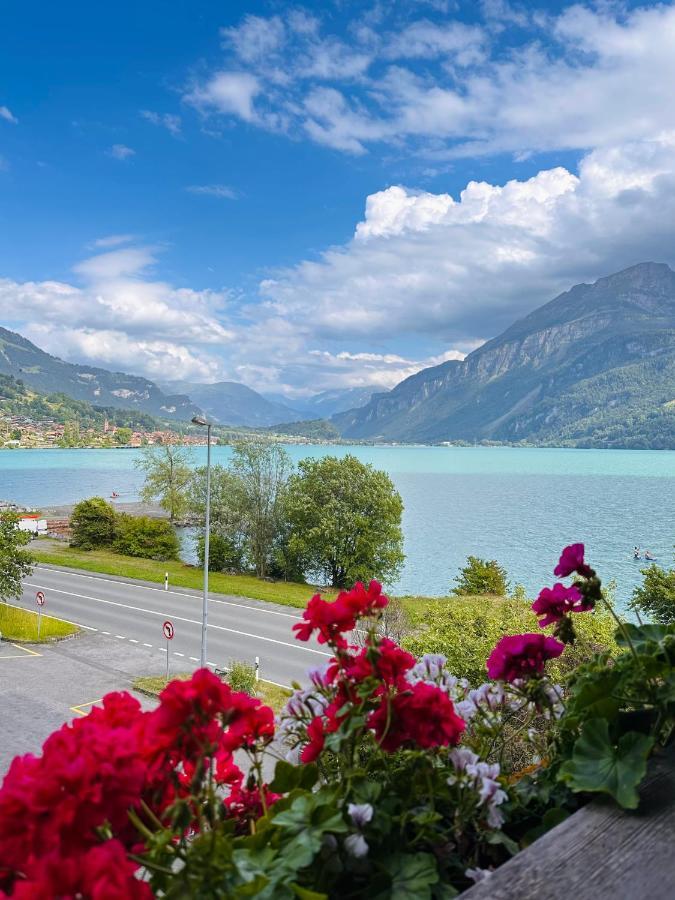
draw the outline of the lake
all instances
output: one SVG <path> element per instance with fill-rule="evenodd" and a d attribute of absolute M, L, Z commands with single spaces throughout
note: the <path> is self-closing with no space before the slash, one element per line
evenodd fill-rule
<path fill-rule="evenodd" d="M 292 458 L 350 453 L 388 472 L 403 497 L 406 564 L 398 583 L 389 587 L 397 593 L 447 594 L 460 565 L 469 554 L 497 559 L 507 570 L 512 583 L 522 583 L 530 595 L 553 580 L 551 574 L 559 549 L 569 542 L 585 541 L 590 560 L 604 579 L 616 578 L 618 606 L 624 606 L 640 579 L 640 563 L 631 558 L 634 544 L 651 550 L 663 566 L 672 565 L 675 536 L 675 452 L 651 451 L 496 448 L 319 446 L 295 445 L 287 448 Z M 114 489 L 123 501 L 136 500 L 143 476 L 133 467 L 139 451 L 121 450 L 17 450 L 0 452 L 0 497 L 35 507 L 68 503 L 93 495 L 109 496 Z M 225 463 L 231 453 L 229 447 L 215 447 L 212 452 L 213 462 Z M 194 449 L 195 464 L 205 464 L 206 447 Z"/>

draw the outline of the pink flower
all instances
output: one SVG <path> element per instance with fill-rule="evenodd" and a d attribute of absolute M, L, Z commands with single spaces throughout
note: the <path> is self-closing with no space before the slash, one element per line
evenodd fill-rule
<path fill-rule="evenodd" d="M 563 549 L 558 564 L 554 570 L 554 574 L 558 577 L 565 577 L 575 572 L 584 577 L 589 578 L 594 574 L 593 569 L 584 562 L 584 554 L 585 548 L 583 543 L 578 543 L 567 546 Z"/>
<path fill-rule="evenodd" d="M 544 588 L 530 608 L 539 616 L 544 616 L 539 621 L 539 625 L 543 628 L 562 619 L 567 613 L 590 611 L 594 606 L 587 602 L 576 585 L 568 587 L 557 581 L 552 588 Z"/>
<path fill-rule="evenodd" d="M 495 646 L 486 663 L 488 674 L 491 679 L 511 682 L 543 673 L 546 660 L 559 657 L 565 648 L 563 643 L 541 633 L 527 633 L 522 635 L 505 636 Z"/>

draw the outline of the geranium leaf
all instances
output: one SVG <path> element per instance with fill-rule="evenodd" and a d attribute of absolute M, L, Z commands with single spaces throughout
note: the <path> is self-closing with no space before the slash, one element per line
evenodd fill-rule
<path fill-rule="evenodd" d="M 648 755 L 654 744 L 652 737 L 636 732 L 629 732 L 623 735 L 616 744 L 610 739 L 607 721 L 603 719 L 594 719 L 585 723 L 581 734 L 574 746 L 572 758 L 561 767 L 560 776 L 575 792 L 598 792 L 610 794 L 623 808 L 636 809 L 639 799 L 637 789 L 645 774 Z"/>
<path fill-rule="evenodd" d="M 392 880 L 389 897 L 393 900 L 423 900 L 432 896 L 431 887 L 437 883 L 439 879 L 437 867 L 434 857 L 427 853 L 419 853 L 415 854 L 405 854 L 392 858 L 385 866 Z"/>

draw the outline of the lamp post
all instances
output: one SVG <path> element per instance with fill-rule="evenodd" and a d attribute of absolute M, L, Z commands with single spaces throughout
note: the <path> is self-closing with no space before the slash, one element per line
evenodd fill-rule
<path fill-rule="evenodd" d="M 202 668 L 206 666 L 207 650 L 208 599 L 210 519 L 210 470 L 211 448 L 211 431 L 212 423 L 202 416 L 196 416 L 191 419 L 193 424 L 207 427 L 207 454 L 206 487 L 205 533 L 204 540 L 204 557 L 203 590 L 202 622 L 201 641 L 200 664 Z"/>

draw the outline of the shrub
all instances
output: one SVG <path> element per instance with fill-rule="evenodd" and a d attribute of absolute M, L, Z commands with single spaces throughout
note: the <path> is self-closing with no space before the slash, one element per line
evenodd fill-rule
<path fill-rule="evenodd" d="M 256 672 L 254 666 L 244 661 L 238 660 L 231 660 L 228 670 L 226 680 L 232 690 L 243 692 L 253 697 L 256 692 Z"/>
<path fill-rule="evenodd" d="M 456 595 L 491 595 L 503 597 L 508 593 L 507 571 L 494 560 L 489 561 L 473 556 L 469 556 L 466 565 L 460 569 L 460 575 L 456 578 L 457 586 L 451 591 Z"/>
<path fill-rule="evenodd" d="M 653 621 L 664 624 L 675 622 L 675 569 L 666 570 L 652 563 L 648 568 L 641 570 L 644 577 L 643 583 L 634 590 L 631 607 L 639 612 L 643 613 Z"/>
<path fill-rule="evenodd" d="M 232 539 L 217 533 L 211 532 L 209 546 L 209 571 L 220 572 L 231 571 L 238 572 L 242 571 L 243 563 L 243 556 L 241 547 Z M 204 534 L 197 537 L 197 552 L 200 565 L 204 566 Z"/>
<path fill-rule="evenodd" d="M 70 542 L 71 546 L 86 550 L 91 550 L 112 545 L 115 538 L 116 514 L 113 506 L 101 497 L 93 497 L 82 501 L 75 506 L 70 521 L 71 537 Z"/>
<path fill-rule="evenodd" d="M 405 648 L 418 657 L 426 653 L 440 653 L 447 657 L 449 670 L 457 677 L 467 678 L 474 685 L 482 683 L 486 676 L 485 661 L 491 649 L 502 635 L 537 630 L 537 619 L 527 603 L 505 598 L 449 597 L 424 602 L 423 614 L 415 613 L 416 601 L 408 600 L 408 612 L 417 628 L 416 633 L 402 640 Z M 593 613 L 578 617 L 575 623 L 578 639 L 566 652 L 564 661 L 557 661 L 550 666 L 553 677 L 562 678 L 575 664 L 602 650 L 615 651 L 613 636 L 615 625 L 609 614 L 599 609 Z"/>
<path fill-rule="evenodd" d="M 116 518 L 115 535 L 113 547 L 116 552 L 130 556 L 139 557 L 163 561 L 177 559 L 180 547 L 179 541 L 175 531 L 171 524 L 164 520 L 153 519 L 145 516 L 137 517 L 121 514 Z"/>

